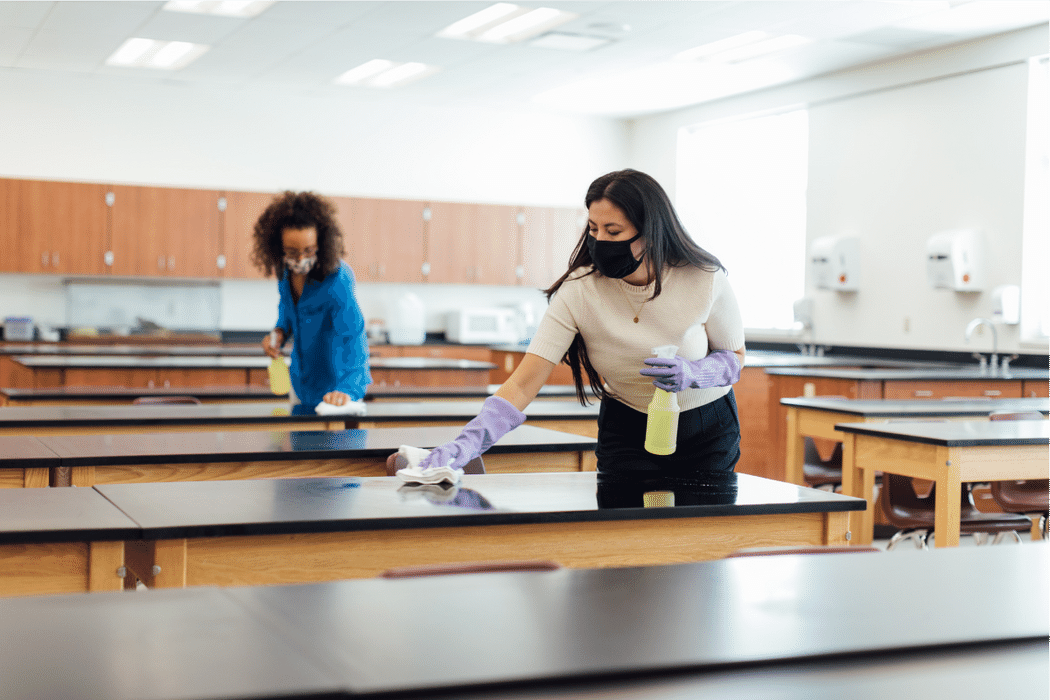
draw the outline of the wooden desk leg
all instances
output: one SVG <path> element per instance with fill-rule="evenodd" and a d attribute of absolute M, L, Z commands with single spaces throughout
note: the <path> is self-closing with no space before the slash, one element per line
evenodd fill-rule
<path fill-rule="evenodd" d="M 831 512 L 826 515 L 825 521 L 826 527 L 824 538 L 824 544 L 831 546 L 843 546 L 851 543 L 847 540 L 847 535 L 850 512 Z"/>
<path fill-rule="evenodd" d="M 579 453 L 580 457 L 580 471 L 585 472 L 587 471 L 592 472 L 596 471 L 596 456 L 594 452 L 586 452 L 582 451 Z"/>
<path fill-rule="evenodd" d="M 70 485 L 80 487 L 90 487 L 95 485 L 95 467 L 90 466 L 84 467 L 72 467 L 71 472 Z"/>
<path fill-rule="evenodd" d="M 174 540 L 159 540 L 154 543 L 154 557 L 152 571 L 154 585 L 158 588 L 184 588 L 186 584 L 187 550 L 187 539 L 176 539 Z"/>
<path fill-rule="evenodd" d="M 804 437 L 799 434 L 798 427 L 798 408 L 788 407 L 787 412 L 786 447 L 784 481 L 798 485 L 805 485 L 804 470 Z"/>
<path fill-rule="evenodd" d="M 864 512 L 850 511 L 849 518 L 851 536 L 850 543 L 858 545 L 870 545 L 873 539 L 874 515 L 874 501 L 873 494 L 874 478 L 872 473 L 870 488 L 865 486 L 867 481 L 863 471 L 857 468 L 855 459 L 856 435 L 851 433 L 844 433 L 842 441 L 843 448 L 842 461 L 843 480 L 842 484 L 843 494 L 858 498 L 864 498 L 867 502 L 867 508 Z"/>
<path fill-rule="evenodd" d="M 88 590 L 92 592 L 99 591 L 123 590 L 123 578 L 121 569 L 124 564 L 124 544 L 120 541 L 110 542 L 92 542 L 89 546 L 88 579 Z"/>
<path fill-rule="evenodd" d="M 952 464 L 948 448 L 937 448 L 937 469 L 934 528 L 936 547 L 955 547 L 959 545 L 960 533 L 960 507 L 962 486 L 958 464 Z"/>
<path fill-rule="evenodd" d="M 24 488 L 45 488 L 50 486 L 50 470 L 47 468 L 26 468 L 23 473 L 23 484 Z"/>

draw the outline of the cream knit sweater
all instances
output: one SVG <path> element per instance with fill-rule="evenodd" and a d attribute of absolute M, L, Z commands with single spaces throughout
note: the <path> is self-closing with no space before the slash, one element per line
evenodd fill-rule
<path fill-rule="evenodd" d="M 655 300 L 645 301 L 652 295 L 652 285 L 638 288 L 619 279 L 606 278 L 599 273 L 584 275 L 588 268 L 566 281 L 554 296 L 527 351 L 556 364 L 560 363 L 577 332 L 582 335 L 592 364 L 616 398 L 639 411 L 645 412 L 655 389 L 651 379 L 639 374 L 645 358 L 653 356 L 652 348 L 663 345 L 678 345 L 677 354 L 685 359 L 698 360 L 714 350 L 734 351 L 744 346 L 743 326 L 737 302 L 724 271 L 710 272 L 689 266 L 667 269 L 664 275 L 661 294 Z M 677 394 L 681 410 L 688 410 L 715 400 L 728 393 L 729 386 L 703 389 L 687 389 Z M 632 322 L 637 314 L 639 323 Z"/>

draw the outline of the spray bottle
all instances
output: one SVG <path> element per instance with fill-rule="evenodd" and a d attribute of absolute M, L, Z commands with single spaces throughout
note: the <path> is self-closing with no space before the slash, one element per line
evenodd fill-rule
<path fill-rule="evenodd" d="M 676 448 L 679 412 L 680 410 L 675 393 L 656 388 L 652 399 L 648 406 L 646 435 L 644 444 L 646 451 L 658 455 L 668 455 L 674 453 Z M 661 358 L 674 358 L 678 348 L 674 345 L 666 345 L 653 348 L 653 354 Z"/>

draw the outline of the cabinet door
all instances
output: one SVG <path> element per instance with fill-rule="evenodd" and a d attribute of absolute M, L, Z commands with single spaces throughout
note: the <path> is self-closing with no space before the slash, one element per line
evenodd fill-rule
<path fill-rule="evenodd" d="M 0 272 L 22 272 L 24 265 L 19 252 L 18 215 L 18 204 L 21 185 L 19 180 L 4 178 L 0 178 L 0 245 L 3 251 L 9 251 L 15 254 L 8 254 L 0 255 Z"/>
<path fill-rule="evenodd" d="M 520 257 L 520 240 L 517 207 L 501 205 L 476 205 L 473 230 L 475 263 L 472 282 L 481 284 L 498 285 L 513 285 L 518 283 L 516 272 Z"/>
<path fill-rule="evenodd" d="M 184 277 L 217 277 L 220 271 L 218 267 L 220 214 L 218 203 L 220 195 L 215 191 L 151 187 L 115 186 L 112 210 L 112 231 L 113 273 L 120 275 L 173 276 Z"/>
<path fill-rule="evenodd" d="M 223 253 L 225 261 L 224 277 L 236 279 L 264 279 L 264 273 L 251 262 L 254 227 L 259 217 L 274 198 L 274 193 L 246 192 L 225 192 L 226 207 L 223 217 Z"/>
<path fill-rule="evenodd" d="M 9 271 L 34 272 L 57 274 L 103 274 L 106 270 L 105 263 L 107 217 L 104 186 L 96 184 L 24 180 L 7 180 L 3 186 L 4 212 L 1 216 L 5 232 L 0 235 L 4 240 L 7 260 L 2 269 Z"/>
<path fill-rule="evenodd" d="M 473 209 L 470 204 L 440 202 L 431 202 L 429 208 L 431 213 L 427 229 L 427 243 L 426 250 L 429 267 L 428 281 L 438 283 L 467 283 L 471 281 L 469 272 L 474 263 L 474 238 L 469 232 L 472 222 Z"/>
<path fill-rule="evenodd" d="M 884 382 L 884 399 L 940 399 L 952 397 L 1020 398 L 1022 387 L 1020 381 L 903 381 L 893 380 Z"/>
<path fill-rule="evenodd" d="M 424 202 L 412 200 L 331 197 L 337 206 L 338 218 L 344 234 L 345 258 L 354 271 L 356 279 L 363 282 L 416 283 L 425 281 L 423 270 L 424 248 Z"/>

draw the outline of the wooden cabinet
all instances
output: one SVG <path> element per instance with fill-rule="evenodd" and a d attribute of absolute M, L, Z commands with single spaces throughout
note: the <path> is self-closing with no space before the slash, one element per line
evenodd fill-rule
<path fill-rule="evenodd" d="M 490 361 L 497 365 L 497 368 L 490 371 L 491 383 L 498 384 L 505 382 L 517 367 L 526 354 L 524 349 L 520 351 L 494 350 L 490 351 Z M 567 365 L 558 362 L 544 385 L 573 385 L 572 369 Z"/>
<path fill-rule="evenodd" d="M 80 183 L 6 179 L 0 181 L 0 240 L 4 253 L 0 258 L 0 271 L 55 274 L 103 274 L 107 271 L 104 261 L 107 243 L 107 211 L 104 185 Z"/>
<path fill-rule="evenodd" d="M 521 240 L 521 285 L 546 289 L 567 270 L 570 258 L 585 227 L 586 215 L 583 210 L 564 208 L 534 207 L 523 207 L 521 211 L 522 217 Z"/>
<path fill-rule="evenodd" d="M 236 368 L 115 368 L 111 369 L 87 368 L 68 368 L 64 370 L 63 386 L 110 386 L 134 388 L 153 388 L 231 386 L 241 387 L 249 385 L 249 370 Z"/>
<path fill-rule="evenodd" d="M 359 282 L 416 283 L 426 281 L 423 270 L 424 252 L 424 212 L 426 205 L 422 201 L 336 197 L 331 197 L 337 208 L 337 217 L 344 235 L 345 257 Z"/>
<path fill-rule="evenodd" d="M 1050 397 L 1050 383 L 1043 380 L 1025 380 L 1022 384 L 1022 396 L 1034 398 L 1043 397 Z"/>
<path fill-rule="evenodd" d="M 265 279 L 264 272 L 255 266 L 251 259 L 254 246 L 254 227 L 259 217 L 274 198 L 275 193 L 229 191 L 223 194 L 225 202 L 225 210 L 222 215 L 222 254 L 225 258 L 223 277 L 241 279 Z"/>
<path fill-rule="evenodd" d="M 518 209 L 514 206 L 435 202 L 430 205 L 427 239 L 427 261 L 429 265 L 428 282 L 444 283 L 512 285 L 517 282 L 516 270 L 519 258 L 519 238 Z"/>
<path fill-rule="evenodd" d="M 117 275 L 191 277 L 216 277 L 221 275 L 220 242 L 220 193 L 214 191 L 156 187 L 116 186 L 109 190 L 114 194 L 111 215 L 111 249 L 113 257 L 112 273 Z"/>

